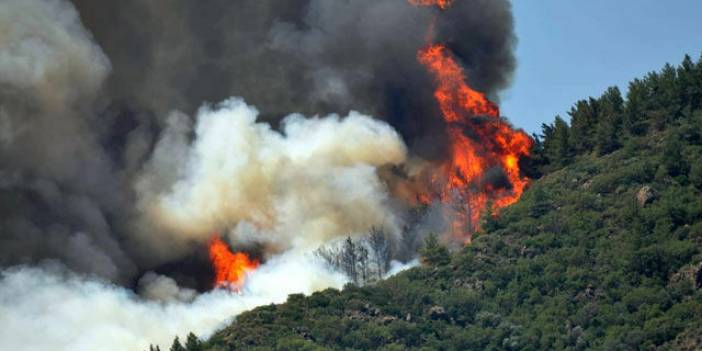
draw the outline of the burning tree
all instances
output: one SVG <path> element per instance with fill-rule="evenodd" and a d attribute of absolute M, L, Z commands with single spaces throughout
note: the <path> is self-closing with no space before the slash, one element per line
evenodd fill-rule
<path fill-rule="evenodd" d="M 478 227 L 480 217 L 489 202 L 493 203 L 496 211 L 514 203 L 519 199 L 528 183 L 528 178 L 522 176 L 519 163 L 520 159 L 528 156 L 534 141 L 524 132 L 514 130 L 507 122 L 500 118 L 499 108 L 482 93 L 473 89 L 468 85 L 465 73 L 446 45 L 431 43 L 417 52 L 417 59 L 434 79 L 436 85 L 434 96 L 446 125 L 445 131 L 448 139 L 449 156 L 433 178 L 435 185 L 440 188 L 440 201 L 454 207 L 452 211 L 451 237 L 469 243 L 471 235 Z M 451 5 L 451 1 L 431 0 L 424 1 L 410 0 L 412 4 L 424 6 L 437 6 L 444 11 Z M 499 182 L 491 179 L 494 173 L 500 173 Z"/>

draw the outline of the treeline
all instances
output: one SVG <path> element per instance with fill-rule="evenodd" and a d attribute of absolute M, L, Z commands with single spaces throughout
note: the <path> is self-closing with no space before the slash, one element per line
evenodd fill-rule
<path fill-rule="evenodd" d="M 202 343 L 193 333 L 189 333 L 184 344 L 180 341 L 179 337 L 176 337 L 168 350 L 169 351 L 203 351 L 205 350 Z M 151 345 L 150 346 L 148 351 L 161 351 L 160 346 L 156 345 L 157 346 Z"/>
<path fill-rule="evenodd" d="M 667 63 L 660 72 L 651 72 L 642 79 L 636 79 L 630 82 L 625 100 L 617 87 L 610 87 L 598 98 L 590 98 L 576 102 L 569 112 L 570 124 L 558 115 L 551 124 L 543 124 L 541 135 L 533 135 L 536 141 L 533 153 L 535 162 L 540 168 L 541 172 L 548 172 L 572 163 L 577 156 L 593 153 L 604 155 L 619 149 L 631 138 L 662 130 L 671 125 L 682 120 L 692 121 L 702 106 L 702 57 L 695 63 L 687 54 L 682 62 L 677 68 Z"/>

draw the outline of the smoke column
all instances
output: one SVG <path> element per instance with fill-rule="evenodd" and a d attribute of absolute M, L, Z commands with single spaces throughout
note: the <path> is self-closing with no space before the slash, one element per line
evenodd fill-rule
<path fill-rule="evenodd" d="M 213 0 L 206 3 L 188 1 L 0 0 L 0 157 L 0 326 L 0 348 L 19 350 L 141 349 L 193 330 L 204 337 L 238 313 L 257 305 L 283 301 L 287 294 L 342 286 L 344 279 L 310 258 L 310 251 L 327 242 L 381 227 L 397 240 L 407 204 L 394 196 L 388 168 L 409 166 L 416 159 L 441 162 L 449 153 L 444 119 L 434 99 L 433 78 L 416 59 L 416 53 L 426 43 L 426 29 L 433 24 L 435 39 L 448 47 L 474 87 L 492 99 L 508 84 L 515 65 L 512 13 L 508 0 L 454 0 L 449 11 L 437 17 L 438 7 L 416 7 L 403 0 L 321 0 L 275 1 Z M 216 231 L 233 247 L 259 252 L 263 261 L 239 295 L 216 291 L 200 294 L 196 281 L 209 273 L 203 270 L 164 277 L 162 266 L 179 273 L 184 261 L 206 255 L 205 244 Z M 282 288 L 271 283 L 287 276 L 301 277 Z"/>

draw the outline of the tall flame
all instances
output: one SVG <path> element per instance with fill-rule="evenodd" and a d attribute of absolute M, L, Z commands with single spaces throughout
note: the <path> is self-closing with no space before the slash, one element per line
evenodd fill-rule
<path fill-rule="evenodd" d="M 441 44 L 430 44 L 418 52 L 417 59 L 434 78 L 436 85 L 434 95 L 447 126 L 446 131 L 449 142 L 449 157 L 442 166 L 439 174 L 434 176 L 434 182 L 441 184 L 440 199 L 444 203 L 463 206 L 454 211 L 451 234 L 456 238 L 469 242 L 471 234 L 478 226 L 480 217 L 490 202 L 495 211 L 515 203 L 521 196 L 528 183 L 528 178 L 521 176 L 519 159 L 528 155 L 534 141 L 525 132 L 515 130 L 501 118 L 499 108 L 482 93 L 473 89 L 468 85 L 464 71 L 454 58 L 447 47 Z M 487 172 L 499 167 L 510 185 L 497 187 L 486 179 Z M 408 0 L 412 5 L 436 5 L 445 10 L 452 1 L 430 0 Z"/>
<path fill-rule="evenodd" d="M 448 8 L 454 0 L 409 0 L 409 1 L 412 5 L 419 6 L 437 6 L 441 9 L 444 10 Z"/>
<path fill-rule="evenodd" d="M 434 95 L 447 125 L 447 135 L 449 140 L 450 156 L 442 168 L 445 184 L 441 194 L 442 202 L 465 202 L 466 207 L 456 213 L 458 219 L 454 221 L 452 231 L 455 236 L 470 241 L 470 232 L 477 228 L 480 216 L 486 209 L 488 202 L 492 202 L 495 210 L 511 205 L 519 199 L 528 183 L 528 179 L 520 174 L 519 159 L 524 156 L 528 156 L 533 141 L 525 132 L 515 130 L 500 118 L 499 108 L 486 98 L 484 94 L 472 89 L 467 83 L 464 72 L 443 44 L 433 44 L 419 51 L 418 60 L 432 74 L 437 85 Z M 509 188 L 496 188 L 484 180 L 486 172 L 495 167 L 500 167 L 509 183 Z"/>
<path fill-rule="evenodd" d="M 215 287 L 223 287 L 238 291 L 244 284 L 247 275 L 256 269 L 259 265 L 258 261 L 250 258 L 248 255 L 242 252 L 233 252 L 229 249 L 228 245 L 217 236 L 215 236 L 210 240 L 209 247 L 209 256 L 215 271 Z"/>

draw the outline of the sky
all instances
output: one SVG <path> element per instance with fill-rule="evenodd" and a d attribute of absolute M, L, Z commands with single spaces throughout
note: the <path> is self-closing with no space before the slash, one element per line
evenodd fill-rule
<path fill-rule="evenodd" d="M 607 87 L 615 85 L 625 92 L 629 81 L 651 71 L 658 70 L 667 62 L 675 65 L 679 64 L 687 52 L 696 62 L 702 52 L 702 0 L 580 0 L 576 1 L 554 0 L 514 0 L 513 5 L 518 42 L 516 51 L 518 67 L 511 87 L 500 95 L 501 112 L 518 127 L 524 128 L 528 133 L 541 132 L 541 123 L 551 123 L 557 114 L 567 119 L 567 112 L 577 100 L 602 94 Z"/>

